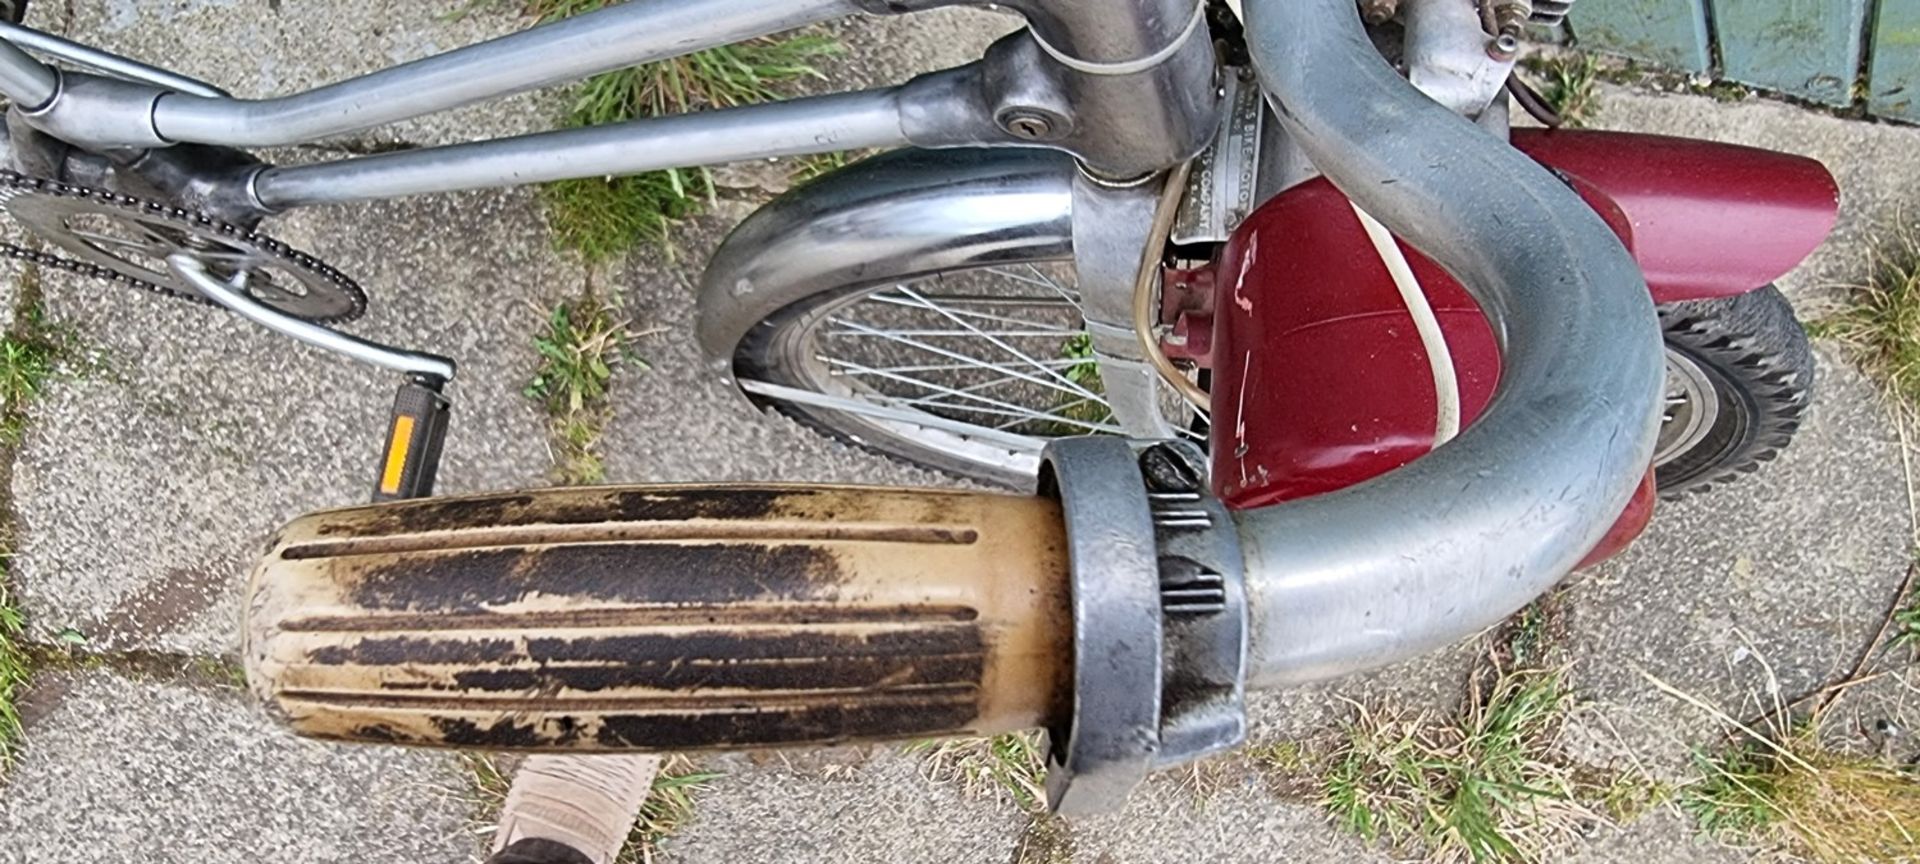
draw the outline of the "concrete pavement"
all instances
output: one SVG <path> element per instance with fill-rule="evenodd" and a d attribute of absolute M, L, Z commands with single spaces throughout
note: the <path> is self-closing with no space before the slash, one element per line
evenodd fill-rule
<path fill-rule="evenodd" d="M 272 529 L 298 512 L 362 499 L 392 381 L 198 308 L 55 277 L 46 280 L 49 316 L 102 354 L 99 372 L 56 382 L 36 407 L 11 490 L 21 534 L 12 571 L 39 640 L 73 627 L 97 650 L 232 656 L 244 570 Z M 1794 449 L 1747 482 L 1663 508 L 1650 535 L 1622 558 L 1581 577 L 1567 592 L 1567 644 L 1587 706 L 1571 735 L 1578 755 L 1600 765 L 1635 755 L 1661 776 L 1679 776 L 1689 747 L 1713 739 L 1713 723 L 1652 689 L 1642 670 L 1741 713 L 1772 678 L 1792 693 L 1849 667 L 1909 560 L 1912 531 L 1897 438 L 1873 386 L 1823 349 L 1818 399 Z M 439 862 L 478 856 L 455 762 L 444 754 L 326 745 L 287 737 L 235 692 L 203 679 L 101 669 L 50 673 L 36 686 L 26 755 L 0 784 L 0 864 L 138 860 L 207 862 Z M 460 358 L 459 404 L 442 483 L 451 492 L 538 485 L 548 467 L 542 415 L 518 394 L 535 363 L 529 337 L 546 305 L 577 290 L 584 272 L 549 247 L 533 194 L 519 189 L 294 214 L 271 230 L 355 274 L 373 293 L 374 309 L 355 331 L 419 344 Z M 707 761 L 726 775 L 701 797 L 697 816 L 665 850 L 668 861 L 1013 861 L 1025 819 L 1007 802 L 970 799 L 922 777 L 913 758 L 878 749 Z M 780 418 L 759 415 L 707 374 L 691 339 L 693 267 L 748 205 L 732 202 L 681 229 L 679 262 L 641 253 L 615 274 L 638 326 L 664 328 L 639 346 L 652 369 L 620 377 L 604 446 L 611 483 L 739 479 L 943 484 L 945 479 L 830 443 Z M 194 71 L 253 95 L 309 86 L 513 29 L 524 24 L 500 9 L 450 18 L 463 2 L 338 4 L 308 0 L 150 4 L 117 0 L 37 23 Z M 1862 279 L 1867 238 L 1920 189 L 1920 130 L 1841 120 L 1762 100 L 1736 104 L 1607 88 L 1603 125 L 1742 142 L 1819 156 L 1840 176 L 1846 199 L 1840 233 L 1783 287 L 1805 311 L 1832 302 L 1832 284 Z M 1074 862 L 1391 860 L 1326 827 L 1313 807 L 1277 798 L 1262 777 L 1234 762 L 1203 797 L 1177 775 L 1158 778 L 1120 814 L 1069 825 Z M 1342 697 L 1444 711 L 1457 704 L 1474 649 L 1467 646 L 1351 681 L 1254 699 L 1256 739 L 1320 735 L 1347 710 Z M 843 31 L 851 55 L 833 69 L 835 80 L 873 84 L 963 60 L 1006 21 L 981 13 L 858 24 Z M 428 143 L 545 128 L 563 102 L 540 93 L 351 141 Z M 1622 831 L 1603 830 L 1580 851 L 1584 861 L 1737 861 L 1745 854 L 1695 843 L 1686 824 L 1659 813 Z M 1881 719 L 1915 728 L 1914 684 L 1886 681 L 1844 699 L 1837 719 L 1868 737 Z"/>

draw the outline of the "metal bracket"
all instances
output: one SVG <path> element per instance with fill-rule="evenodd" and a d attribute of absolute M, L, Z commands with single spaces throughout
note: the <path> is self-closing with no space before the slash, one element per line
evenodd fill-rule
<path fill-rule="evenodd" d="M 1237 745 L 1245 737 L 1244 678 L 1247 648 L 1246 608 L 1237 535 L 1222 505 L 1205 492 L 1204 457 L 1191 445 L 1173 442 L 1131 442 L 1109 437 L 1056 439 L 1045 450 L 1041 492 L 1061 500 L 1067 535 L 1075 646 L 1073 710 L 1068 730 L 1054 730 L 1047 785 L 1050 807 L 1065 814 L 1083 814 L 1116 809 L 1151 770 L 1172 766 Z"/>

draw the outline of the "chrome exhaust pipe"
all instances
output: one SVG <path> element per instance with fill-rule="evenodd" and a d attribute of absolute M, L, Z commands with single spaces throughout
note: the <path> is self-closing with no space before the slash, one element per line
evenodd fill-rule
<path fill-rule="evenodd" d="M 1500 389 L 1482 417 L 1457 438 L 1411 464 L 1363 484 L 1279 506 L 1237 514 L 1251 621 L 1248 686 L 1272 687 L 1336 677 L 1419 655 L 1493 626 L 1556 584 L 1590 550 L 1622 511 L 1651 461 L 1662 377 L 1660 335 L 1641 271 L 1608 226 L 1568 186 L 1528 158 L 1418 92 L 1383 60 L 1366 36 L 1352 0 L 1248 0 L 1245 30 L 1258 76 L 1285 127 L 1321 171 L 1349 197 L 1468 286 L 1488 317 L 1504 357 Z"/>

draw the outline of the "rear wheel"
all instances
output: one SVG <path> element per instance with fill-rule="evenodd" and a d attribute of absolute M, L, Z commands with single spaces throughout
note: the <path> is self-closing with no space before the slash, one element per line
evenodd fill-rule
<path fill-rule="evenodd" d="M 1785 297 L 1772 285 L 1736 297 L 1674 303 L 1658 307 L 1667 349 L 1667 386 L 1665 411 L 1656 450 L 1656 480 L 1661 492 L 1670 496 L 1703 489 L 1757 469 L 1789 443 L 1810 401 L 1815 370 L 1808 340 Z"/>

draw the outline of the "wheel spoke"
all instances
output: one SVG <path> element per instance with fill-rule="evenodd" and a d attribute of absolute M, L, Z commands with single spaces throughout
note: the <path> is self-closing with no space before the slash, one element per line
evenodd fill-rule
<path fill-rule="evenodd" d="M 940 337 L 970 337 L 975 336 L 1001 338 L 1040 338 L 1067 339 L 1082 335 L 1084 331 L 1052 330 L 933 330 L 917 329 L 903 330 L 891 329 L 882 332 L 886 336 L 896 336 L 921 338 Z M 872 333 L 839 330 L 822 332 L 825 336 L 872 337 Z"/>
<path fill-rule="evenodd" d="M 979 405 L 943 402 L 937 397 L 918 396 L 914 397 L 896 397 L 878 393 L 879 397 L 896 403 L 926 407 L 941 407 L 964 411 L 1015 416 L 1031 420 L 1043 420 L 1052 419 L 1051 415 L 999 399 L 981 395 L 977 391 L 1015 380 L 1010 376 L 1004 376 L 995 380 L 962 388 L 951 387 L 842 361 L 848 368 L 884 379 L 914 385 L 945 397 L 972 400 Z M 1081 399 L 1076 401 L 1085 402 L 1090 400 Z"/>
<path fill-rule="evenodd" d="M 1012 451 L 1036 454 L 1044 447 L 1043 442 L 1029 436 L 1016 435 L 945 418 L 915 410 L 894 408 L 865 400 L 838 396 L 748 379 L 739 381 L 743 390 L 753 394 L 795 403 L 843 411 L 928 428 L 989 442 Z"/>
<path fill-rule="evenodd" d="M 978 363 L 940 363 L 899 366 L 869 367 L 827 355 L 816 354 L 814 360 L 836 366 L 853 366 L 878 372 L 893 372 L 898 373 L 944 371 L 962 371 L 984 368 Z M 1052 368 L 1066 369 L 1086 362 L 1079 359 L 1061 359 L 1042 361 Z M 866 373 L 850 370 L 838 370 L 835 374 L 857 375 Z"/>
<path fill-rule="evenodd" d="M 1057 371 L 1048 368 L 1027 354 L 1016 349 L 999 339 L 987 334 L 964 319 L 954 315 L 942 308 L 930 304 L 928 308 L 1019 359 L 1024 363 L 1057 381 L 1067 386 L 1069 392 L 1079 396 L 1096 397 L 1094 393 Z M 908 296 L 927 302 L 904 285 L 898 289 Z"/>
<path fill-rule="evenodd" d="M 1095 395 L 1075 385 L 1063 386 L 1052 381 L 1032 376 L 982 361 L 964 354 L 909 338 L 888 336 L 885 332 L 852 321 L 836 320 L 840 325 L 858 330 L 865 330 L 872 335 L 887 336 L 893 342 L 953 360 L 969 363 L 978 368 L 1013 376 L 1029 383 L 1066 393 L 1075 397 Z"/>
<path fill-rule="evenodd" d="M 981 320 L 1005 323 L 1028 327 L 1049 327 L 1048 323 L 967 309 L 949 309 L 954 314 Z M 927 304 L 904 297 L 876 294 L 866 299 L 884 304 L 919 309 L 933 308 Z M 1060 304 L 1050 300 L 1045 302 L 1047 307 L 1058 308 L 1065 308 L 1064 304 Z M 936 301 L 942 301 L 944 298 L 924 294 L 920 296 Z M 1073 331 L 1070 335 L 1077 335 L 1078 331 Z"/>

